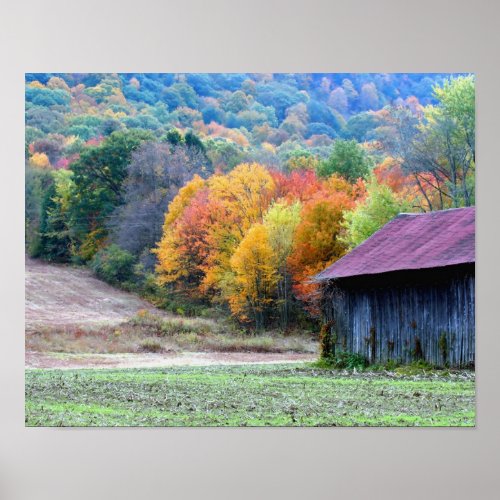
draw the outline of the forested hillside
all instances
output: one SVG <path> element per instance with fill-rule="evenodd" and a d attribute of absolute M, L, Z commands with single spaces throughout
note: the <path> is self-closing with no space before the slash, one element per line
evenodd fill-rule
<path fill-rule="evenodd" d="M 475 81 L 472 75 L 426 74 L 26 74 L 26 246 L 29 256 L 57 262 L 87 263 L 103 280 L 135 291 L 181 314 L 195 314 L 215 306 L 233 315 L 241 324 L 260 329 L 275 325 L 285 330 L 318 315 L 317 290 L 309 278 L 339 258 L 401 211 L 425 211 L 473 205 L 475 174 Z"/>

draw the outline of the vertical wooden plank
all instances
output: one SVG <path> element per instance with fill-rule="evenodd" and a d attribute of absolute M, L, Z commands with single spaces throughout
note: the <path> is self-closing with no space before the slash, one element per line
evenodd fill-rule
<path fill-rule="evenodd" d="M 440 366 L 444 364 L 443 354 L 440 340 L 442 335 L 446 337 L 448 365 L 458 367 L 473 363 L 475 358 L 475 277 L 473 271 L 466 274 L 458 273 L 446 282 L 389 287 L 382 282 L 379 287 L 355 288 L 342 288 L 339 293 L 331 295 L 329 310 L 324 315 L 334 319 L 338 337 L 338 348 L 361 354 L 369 359 L 371 355 L 370 334 L 371 328 L 375 328 L 375 362 L 385 362 L 389 359 L 397 359 L 407 363 L 413 360 L 416 337 L 420 339 L 424 359 L 432 364 Z"/>

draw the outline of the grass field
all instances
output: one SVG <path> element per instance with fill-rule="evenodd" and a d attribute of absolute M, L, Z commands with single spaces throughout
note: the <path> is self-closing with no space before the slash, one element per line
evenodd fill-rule
<path fill-rule="evenodd" d="M 180 367 L 164 369 L 26 370 L 26 426 L 324 426 L 475 426 L 475 389 L 474 374 L 470 372 L 441 373 L 435 372 L 408 375 L 368 372 L 352 374 L 320 369 L 308 364 L 194 367 Z"/>

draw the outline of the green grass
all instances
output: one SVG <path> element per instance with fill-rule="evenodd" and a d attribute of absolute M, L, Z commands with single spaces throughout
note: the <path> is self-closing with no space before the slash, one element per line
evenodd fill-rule
<path fill-rule="evenodd" d="M 475 426 L 475 386 L 473 373 L 460 372 L 441 375 L 434 373 L 415 376 L 381 373 L 346 374 L 302 364 L 292 365 L 262 365 L 170 368 L 166 369 L 26 370 L 26 426 L 350 426 Z"/>

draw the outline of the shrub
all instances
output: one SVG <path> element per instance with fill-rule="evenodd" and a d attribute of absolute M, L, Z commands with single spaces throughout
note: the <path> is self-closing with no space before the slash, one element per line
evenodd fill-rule
<path fill-rule="evenodd" d="M 369 365 L 369 370 L 372 371 L 376 372 L 385 371 L 389 371 L 393 372 L 394 371 L 401 366 L 401 361 L 399 360 L 394 359 L 390 359 L 383 363 L 373 363 Z"/>
<path fill-rule="evenodd" d="M 184 333 L 180 333 L 176 339 L 179 344 L 183 347 L 190 347 L 197 346 L 199 345 L 201 340 L 197 333 L 193 332 L 186 332 Z"/>
<path fill-rule="evenodd" d="M 420 359 L 421 360 L 411 362 L 411 363 L 403 366 L 399 366 L 399 367 L 395 369 L 395 372 L 400 375 L 410 376 L 421 375 L 439 368 L 433 366 L 424 360 Z"/>
<path fill-rule="evenodd" d="M 202 320 L 171 318 L 165 318 L 151 313 L 145 310 L 140 310 L 135 317 L 131 318 L 128 323 L 133 326 L 139 331 L 146 334 L 160 336 L 173 336 L 181 334 L 187 334 L 192 333 L 202 335 L 206 335 L 212 333 L 216 326 Z"/>
<path fill-rule="evenodd" d="M 227 337 L 223 335 L 216 335 L 205 338 L 203 344 L 207 350 L 222 352 L 255 352 L 259 353 L 278 352 L 282 352 L 282 348 L 276 344 L 275 339 L 269 336 L 263 337 Z"/>
<path fill-rule="evenodd" d="M 339 352 L 334 355 L 328 356 L 321 359 L 318 366 L 338 369 L 342 369 L 355 370 L 353 369 L 361 370 L 365 369 L 368 365 L 367 359 L 363 356 L 359 354 L 355 353 L 345 352 Z"/>
<path fill-rule="evenodd" d="M 162 349 L 161 343 L 156 340 L 147 338 L 149 339 L 145 339 L 141 342 L 139 346 L 139 350 L 143 352 L 156 353 L 160 352 Z"/>
<path fill-rule="evenodd" d="M 156 297 L 160 296 L 163 291 L 161 287 L 158 283 L 156 277 L 153 273 L 146 273 L 144 272 L 142 264 L 137 264 L 134 269 L 134 273 L 141 278 L 141 291 L 145 296 Z"/>
<path fill-rule="evenodd" d="M 353 369 L 364 369 L 368 365 L 367 361 L 365 357 L 361 355 L 356 353 L 341 352 L 336 355 L 336 363 L 338 368 Z"/>
<path fill-rule="evenodd" d="M 91 262 L 91 267 L 99 278 L 113 285 L 122 284 L 134 281 L 134 273 L 135 257 L 127 251 L 122 249 L 117 244 L 113 244 L 98 251 Z"/>
<path fill-rule="evenodd" d="M 135 317 L 131 318 L 128 323 L 133 326 L 138 328 L 136 329 L 142 333 L 159 336 L 164 334 L 163 322 L 161 317 L 150 313 L 149 311 L 142 309 L 137 312 Z"/>
<path fill-rule="evenodd" d="M 385 369 L 388 371 L 393 371 L 400 366 L 400 362 L 396 360 L 391 359 L 387 361 L 385 365 Z"/>
<path fill-rule="evenodd" d="M 273 338 L 269 337 L 255 337 L 247 339 L 244 343 L 244 348 L 249 351 L 256 352 L 274 352 L 275 350 L 280 351 L 275 346 L 275 342 Z"/>
<path fill-rule="evenodd" d="M 207 306 L 201 303 L 191 302 L 187 299 L 183 300 L 182 299 L 165 296 L 162 305 L 158 307 L 160 307 L 175 314 L 191 318 L 202 316 L 202 313 L 207 310 Z"/>

